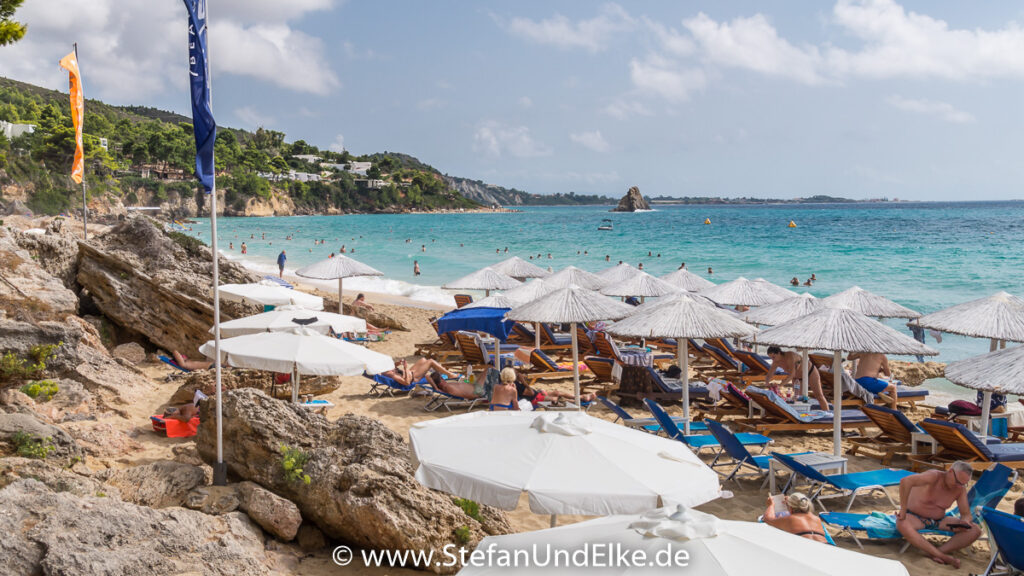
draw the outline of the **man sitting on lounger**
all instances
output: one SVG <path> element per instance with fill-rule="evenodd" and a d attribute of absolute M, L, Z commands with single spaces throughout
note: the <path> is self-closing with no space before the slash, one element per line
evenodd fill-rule
<path fill-rule="evenodd" d="M 779 385 L 791 384 L 795 391 L 802 380 L 801 355 L 793 351 L 783 352 L 778 346 L 769 346 L 767 354 L 772 361 L 771 367 L 765 376 L 765 386 L 778 394 Z M 813 393 L 819 404 L 819 410 L 829 410 L 829 405 L 822 390 L 820 376 L 817 368 L 808 359 L 808 389 Z M 786 373 L 786 378 L 778 385 L 772 383 L 772 377 L 779 367 Z"/>
<path fill-rule="evenodd" d="M 876 396 L 886 392 L 890 396 L 892 409 L 896 409 L 897 399 L 897 384 L 893 379 L 886 355 L 875 353 L 854 353 L 849 355 L 848 360 L 857 360 L 855 379 L 858 384 Z"/>
<path fill-rule="evenodd" d="M 947 471 L 932 470 L 902 478 L 900 485 L 900 509 L 897 515 L 897 528 L 907 541 L 930 556 L 935 562 L 960 568 L 960 560 L 948 553 L 967 547 L 980 537 L 981 529 L 972 522 L 967 495 L 967 486 L 971 479 L 972 469 L 966 462 L 954 462 Z M 954 532 L 954 536 L 941 546 L 936 547 L 918 532 L 923 529 L 936 529 Z M 946 516 L 946 511 L 956 501 L 960 517 Z"/>

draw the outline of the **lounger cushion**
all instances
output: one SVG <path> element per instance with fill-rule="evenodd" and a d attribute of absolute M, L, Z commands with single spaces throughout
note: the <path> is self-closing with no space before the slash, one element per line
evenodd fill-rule
<path fill-rule="evenodd" d="M 826 475 L 830 482 L 837 487 L 851 491 L 861 488 L 872 486 L 893 486 L 899 484 L 901 479 L 914 474 L 910 471 L 894 469 L 881 469 L 877 470 L 834 475 Z"/>

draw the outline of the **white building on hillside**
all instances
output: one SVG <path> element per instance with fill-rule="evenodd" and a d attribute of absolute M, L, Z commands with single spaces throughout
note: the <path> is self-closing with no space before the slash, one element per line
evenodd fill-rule
<path fill-rule="evenodd" d="M 321 161 L 321 157 L 314 155 L 302 154 L 304 155 L 294 155 L 293 157 L 308 163 L 315 164 Z"/>
<path fill-rule="evenodd" d="M 13 123 L 5 121 L 0 121 L 0 132 L 9 140 L 23 135 L 29 133 L 33 133 L 35 126 L 31 124 L 25 124 Z"/>

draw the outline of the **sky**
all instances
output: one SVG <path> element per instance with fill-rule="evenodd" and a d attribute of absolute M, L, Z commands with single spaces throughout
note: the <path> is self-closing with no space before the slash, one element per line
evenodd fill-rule
<path fill-rule="evenodd" d="M 635 185 L 648 196 L 741 196 L 787 198 L 824 194 L 854 198 L 884 197 L 917 200 L 1024 199 L 1024 106 L 1024 5 L 1018 2 L 840 0 L 834 3 L 799 1 L 645 1 L 613 3 L 521 0 L 514 2 L 351 0 L 208 0 L 214 113 L 220 125 L 249 129 L 262 126 L 321 147 L 361 154 L 385 151 L 409 153 L 445 173 L 542 194 L 575 192 L 619 196 Z M 66 91 L 68 79 L 56 64 L 77 40 L 86 96 L 111 103 L 147 105 L 188 114 L 186 16 L 182 2 L 170 0 L 28 0 L 15 16 L 30 27 L 22 42 L 0 49 L 0 75 Z"/>

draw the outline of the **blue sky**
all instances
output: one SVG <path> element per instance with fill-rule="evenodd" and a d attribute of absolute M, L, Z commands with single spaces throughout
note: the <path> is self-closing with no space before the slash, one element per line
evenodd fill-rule
<path fill-rule="evenodd" d="M 221 125 L 253 129 L 261 125 L 326 148 L 343 146 L 356 155 L 387 150 L 409 153 L 447 173 L 538 193 L 570 192 L 620 195 L 634 184 L 646 195 L 685 195 L 791 197 L 819 194 L 925 200 L 1022 199 L 1024 48 L 1024 5 L 1013 2 L 898 2 L 891 0 L 820 2 L 424 2 L 309 0 L 209 0 L 215 115 Z M 23 42 L 0 50 L 0 74 L 66 91 L 66 78 L 55 64 L 77 39 L 87 95 L 118 104 L 145 104 L 187 113 L 184 10 L 177 0 L 29 0 L 17 14 L 30 28 Z"/>

